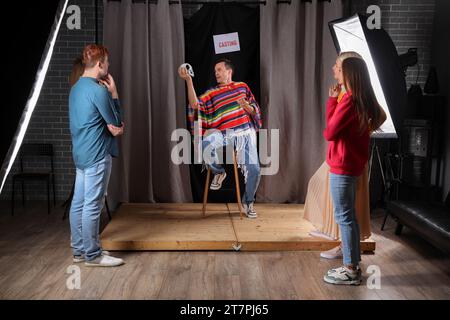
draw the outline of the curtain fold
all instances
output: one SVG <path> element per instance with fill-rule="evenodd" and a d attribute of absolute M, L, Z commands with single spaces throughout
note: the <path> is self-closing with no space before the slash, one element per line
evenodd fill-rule
<path fill-rule="evenodd" d="M 325 160 L 326 143 L 322 135 L 325 124 L 325 104 L 328 97 L 328 87 L 333 83 L 332 70 L 337 55 L 328 27 L 329 21 L 342 17 L 343 8 L 341 0 L 334 0 L 330 2 L 314 1 L 307 3 L 293 0 L 291 4 L 277 4 L 277 0 L 268 0 L 266 6 L 261 6 L 260 21 L 261 104 L 264 115 L 264 127 L 268 129 L 279 129 L 279 171 L 276 175 L 262 176 L 261 182 L 257 195 L 257 202 L 304 203 L 309 179 Z"/>
<path fill-rule="evenodd" d="M 170 140 L 172 131 L 177 128 L 186 128 L 185 108 L 186 100 L 184 83 L 177 77 L 177 67 L 184 62 L 184 40 L 183 19 L 181 5 L 169 5 L 168 0 L 159 0 L 158 4 L 134 3 L 130 0 L 104 2 L 104 43 L 110 51 L 111 73 L 116 80 L 123 109 L 126 133 L 119 141 L 121 156 L 114 160 L 108 199 L 112 202 L 192 202 L 188 165 L 174 165 L 170 158 L 171 150 L 175 143 Z M 328 96 L 328 88 L 333 82 L 331 68 L 337 56 L 328 27 L 328 22 L 342 16 L 342 1 L 303 3 L 299 1 L 292 1 L 291 5 L 277 4 L 275 0 L 268 0 L 266 5 L 260 7 L 260 67 L 261 95 L 260 104 L 264 114 L 264 128 L 279 129 L 280 137 L 279 172 L 275 175 L 262 177 L 257 196 L 258 202 L 295 203 L 304 203 L 309 179 L 325 159 L 326 143 L 322 135 L 325 124 L 325 103 Z"/>
<path fill-rule="evenodd" d="M 176 142 L 171 142 L 171 133 L 178 128 L 186 128 L 185 107 L 185 85 L 177 76 L 177 68 L 184 60 L 184 37 L 182 9 L 180 4 L 170 5 L 168 0 L 160 0 L 157 4 L 143 3 L 134 3 L 130 0 L 104 1 L 104 44 L 110 51 L 110 72 L 116 81 L 123 112 L 125 125 L 125 134 L 119 138 L 120 156 L 113 163 L 108 199 L 113 206 L 121 202 L 192 202 L 188 165 L 174 165 L 171 159 L 171 151 Z"/>

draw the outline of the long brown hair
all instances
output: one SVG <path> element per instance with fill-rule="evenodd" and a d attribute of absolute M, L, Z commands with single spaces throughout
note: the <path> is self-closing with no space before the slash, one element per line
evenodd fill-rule
<path fill-rule="evenodd" d="M 361 131 L 368 130 L 371 132 L 378 130 L 387 117 L 379 104 L 374 93 L 366 63 L 361 58 L 349 57 L 342 62 L 342 67 L 344 83 L 345 87 L 352 92 L 352 99 L 358 115 Z"/>
<path fill-rule="evenodd" d="M 71 87 L 76 83 L 83 74 L 84 72 L 84 68 L 83 59 L 81 55 L 74 60 L 71 73 L 69 77 L 69 83 Z"/>

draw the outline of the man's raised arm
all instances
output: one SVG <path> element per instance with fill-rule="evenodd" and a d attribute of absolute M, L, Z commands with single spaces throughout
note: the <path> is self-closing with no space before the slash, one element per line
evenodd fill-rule
<path fill-rule="evenodd" d="M 193 83 L 192 77 L 188 74 L 187 69 L 184 67 L 180 67 L 178 70 L 179 75 L 182 79 L 186 81 L 188 96 L 189 103 L 190 105 L 193 109 L 197 109 L 198 107 L 198 99 L 194 88 Z"/>

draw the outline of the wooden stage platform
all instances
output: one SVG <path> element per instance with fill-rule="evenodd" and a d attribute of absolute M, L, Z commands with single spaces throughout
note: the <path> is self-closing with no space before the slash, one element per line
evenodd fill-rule
<path fill-rule="evenodd" d="M 303 218 L 303 205 L 291 204 L 255 204 L 258 215 L 257 219 L 240 218 L 237 204 L 233 203 L 226 204 L 208 203 L 206 217 L 202 217 L 202 203 L 187 203 L 185 204 L 123 204 L 114 215 L 112 220 L 105 228 L 101 235 L 102 247 L 106 250 L 116 251 L 155 250 L 159 251 L 178 250 L 208 250 L 277 251 L 294 250 L 321 251 L 330 249 L 336 246 L 339 242 L 312 237 L 308 233 L 314 230 L 313 224 Z M 374 252 L 376 243 L 371 239 L 361 242 L 361 250 L 367 252 Z"/>

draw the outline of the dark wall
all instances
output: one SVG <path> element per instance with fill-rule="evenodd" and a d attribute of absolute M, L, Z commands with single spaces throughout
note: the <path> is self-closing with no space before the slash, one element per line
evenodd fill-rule
<path fill-rule="evenodd" d="M 396 47 L 399 54 L 407 52 L 408 48 L 418 48 L 418 64 L 420 67 L 420 72 L 418 82 L 423 88 L 429 71 L 431 54 L 431 44 L 435 6 L 435 0 L 351 0 L 351 13 L 365 13 L 368 6 L 374 4 L 379 6 L 381 10 L 381 22 L 382 26 L 388 33 L 392 39 Z M 418 67 L 410 67 L 407 72 L 407 87 L 416 82 L 418 71 Z"/>
<path fill-rule="evenodd" d="M 14 32 L 6 32 L 2 33 L 2 42 L 8 49 L 3 52 L 3 60 L 10 63 L 3 63 L 3 69 L 0 75 L 2 86 L 2 108 L 0 108 L 0 119 L 2 119 L 2 124 L 0 127 L 0 163 L 4 161 L 12 140 L 15 134 L 31 89 L 35 81 L 36 75 L 41 59 L 41 54 L 44 50 L 46 45 L 49 31 L 52 27 L 54 21 L 54 17 L 59 4 L 59 0 L 49 0 L 44 8 L 39 2 L 32 2 L 25 6 L 19 2 L 10 3 L 8 9 L 10 13 L 10 19 L 4 20 L 0 19 L 1 30 L 9 30 L 11 21 L 16 20 L 22 21 L 14 30 Z M 18 41 L 18 39 L 23 39 L 27 41 Z"/>
<path fill-rule="evenodd" d="M 83 48 L 86 44 L 95 42 L 95 13 L 94 0 L 70 0 L 69 5 L 74 4 L 79 6 L 81 10 L 81 30 L 68 30 L 66 23 L 69 14 L 65 15 L 57 41 L 49 68 L 39 99 L 27 130 L 24 142 L 40 142 L 53 143 L 55 152 L 56 188 L 58 200 L 65 200 L 69 195 L 74 179 L 74 169 L 71 151 L 71 141 L 68 118 L 68 100 L 69 88 L 68 79 L 74 58 L 81 53 Z M 27 189 L 27 199 L 46 199 L 44 184 L 35 184 L 29 183 Z M 18 171 L 18 161 L 16 160 L 2 193 L 0 199 L 9 199 L 11 195 L 11 174 Z M 102 7 L 99 11 L 100 25 L 100 40 L 102 29 Z M 98 5 L 102 6 L 102 1 L 100 0 Z M 44 8 L 46 4 L 41 4 Z"/>
<path fill-rule="evenodd" d="M 442 137 L 442 141 L 444 145 L 443 172 L 443 196 L 445 197 L 450 190 L 450 107 L 450 66 L 449 62 L 450 56 L 450 43 L 449 39 L 450 23 L 450 1 L 444 0 L 437 0 L 435 13 L 432 46 L 431 64 L 436 67 L 440 88 L 440 94 L 444 95 L 447 101 L 445 109 L 446 111 L 446 116 L 444 126 L 445 136 Z"/>
<path fill-rule="evenodd" d="M 418 48 L 418 64 L 420 71 L 418 79 L 418 67 L 416 66 L 408 68 L 406 76 L 407 89 L 417 81 L 419 85 L 423 88 L 429 71 L 431 59 L 431 42 L 433 31 L 433 24 L 435 9 L 435 0 L 352 0 L 349 10 L 349 14 L 360 13 L 366 14 L 368 6 L 374 4 L 379 6 L 381 10 L 381 25 L 391 38 L 399 54 L 407 52 L 408 48 Z M 375 156 L 373 166 L 372 176 L 370 182 L 370 198 L 371 204 L 374 208 L 384 201 L 383 196 L 383 183 L 380 169 Z M 398 139 L 378 139 L 377 144 L 379 148 L 381 157 L 388 152 L 392 152 L 396 153 L 398 149 Z M 383 158 L 383 165 L 385 170 L 386 164 Z"/>
<path fill-rule="evenodd" d="M 197 93 L 201 94 L 216 84 L 214 73 L 214 65 L 219 58 L 228 58 L 234 63 L 233 81 L 244 81 L 251 89 L 255 99 L 259 101 L 260 74 L 259 55 L 260 46 L 259 41 L 259 8 L 250 8 L 244 5 L 232 4 L 205 5 L 192 16 L 184 20 L 185 42 L 185 53 L 186 59 L 193 67 L 195 71 L 194 83 Z M 239 52 L 219 54 L 215 53 L 214 45 L 211 40 L 213 35 L 221 34 L 238 31 L 241 48 Z M 192 192 L 194 202 L 202 202 L 205 182 L 205 176 L 202 172 L 202 164 L 190 165 Z M 210 193 L 209 202 L 235 202 L 234 179 L 227 179 L 221 191 Z M 232 165 L 224 165 L 228 177 L 232 176 Z M 243 190 L 243 179 L 241 179 L 241 189 Z"/>

